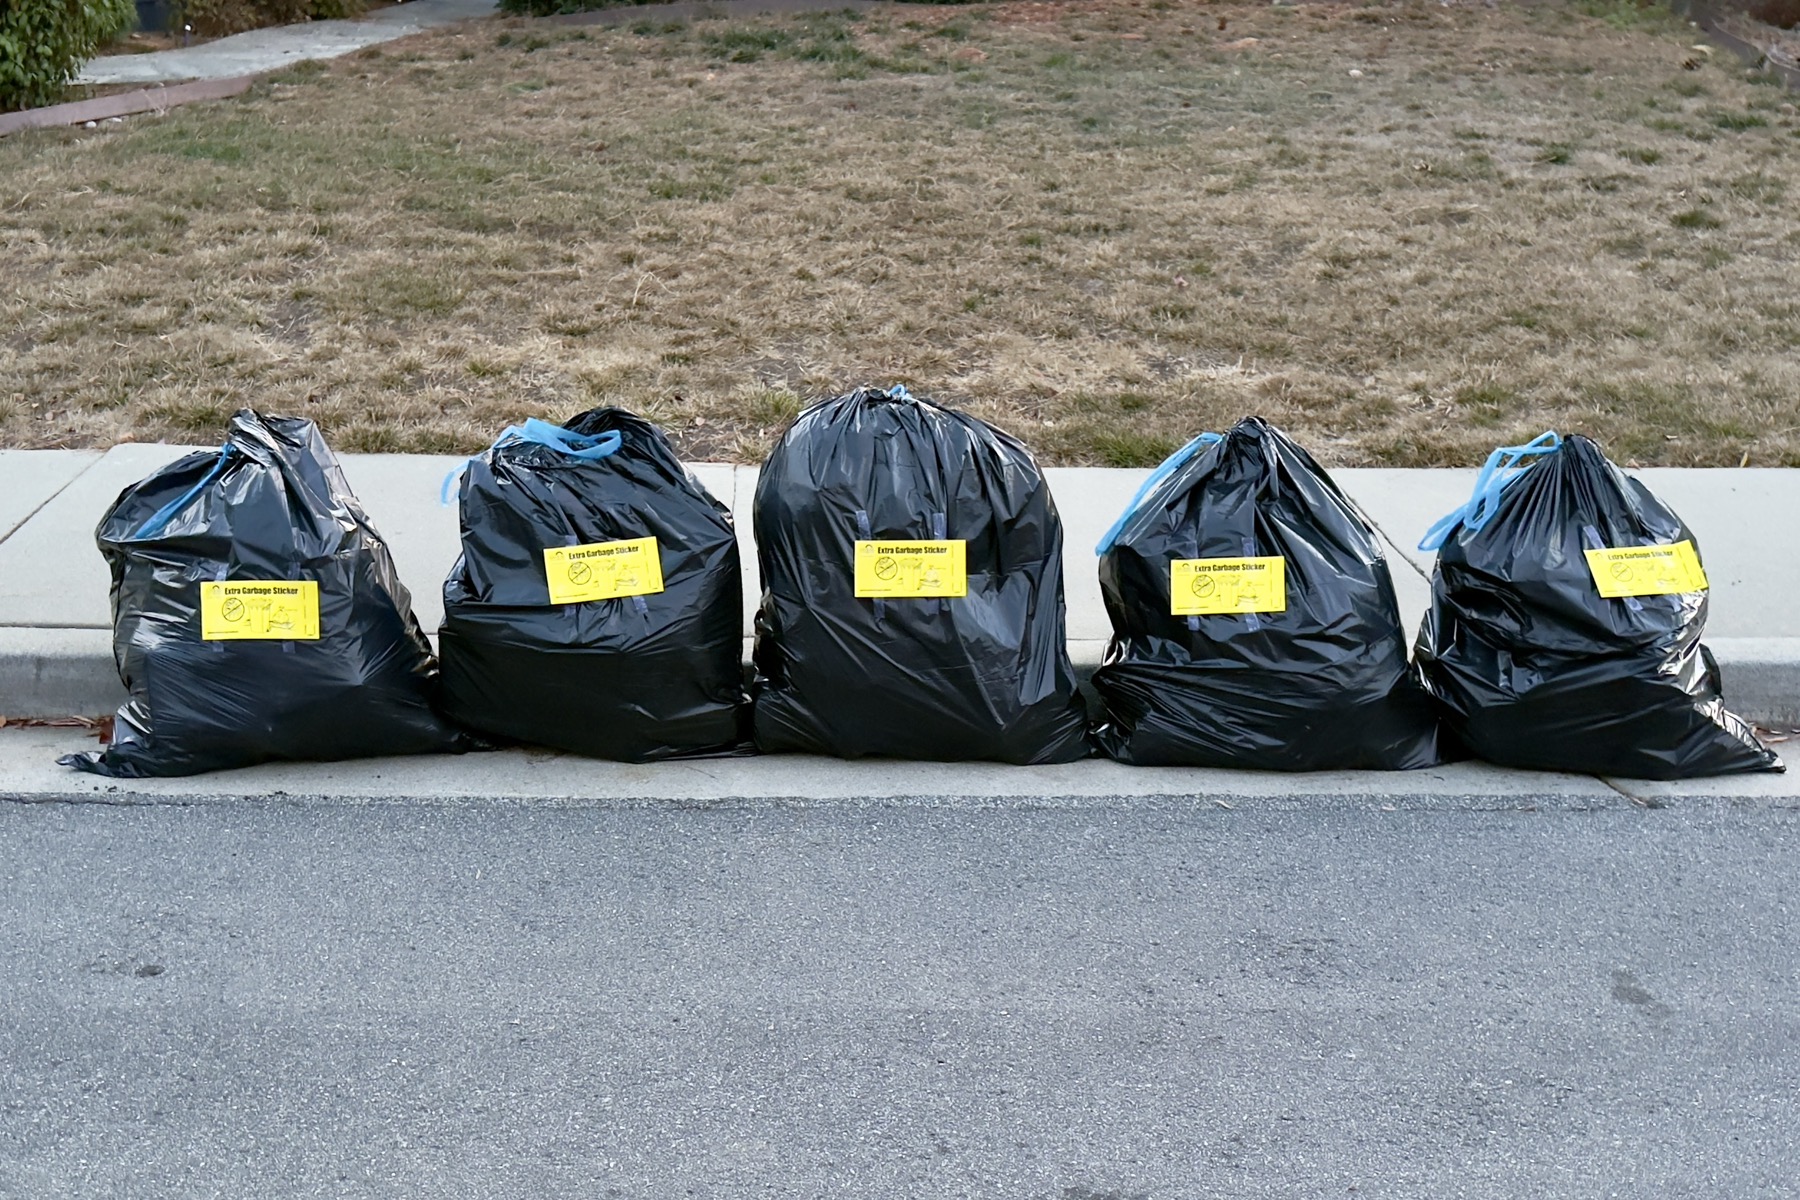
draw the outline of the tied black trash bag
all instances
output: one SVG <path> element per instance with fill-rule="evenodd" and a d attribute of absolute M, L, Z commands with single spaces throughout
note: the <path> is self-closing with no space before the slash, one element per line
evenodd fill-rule
<path fill-rule="evenodd" d="M 1717 666 L 1700 641 L 1708 610 L 1704 570 L 1691 532 L 1648 488 L 1613 465 L 1590 439 L 1548 433 L 1528 445 L 1498 449 L 1485 465 L 1472 500 L 1429 532 L 1420 549 L 1438 549 L 1432 605 L 1416 645 L 1417 669 L 1455 735 L 1484 760 L 1511 766 L 1657 780 L 1783 768 L 1778 758 L 1758 741 L 1749 726 L 1724 708 Z"/>
<path fill-rule="evenodd" d="M 237 412 L 221 451 L 191 454 L 124 491 L 100 523 L 96 537 L 111 569 L 115 660 L 131 698 L 117 713 L 111 743 L 103 752 L 67 756 L 61 764 L 115 777 L 179 776 L 273 760 L 329 760 L 467 749 L 467 742 L 433 712 L 437 669 L 385 546 L 353 495 L 336 460 L 311 421 Z"/>
<path fill-rule="evenodd" d="M 794 420 L 761 472 L 753 511 L 764 595 L 756 621 L 754 731 L 760 749 L 950 761 L 980 759 L 1029 764 L 1071 761 L 1086 756 L 1085 712 L 1065 643 L 1060 521 L 1045 481 L 1024 445 L 980 420 L 894 390 L 865 389 L 818 403 Z"/>
<path fill-rule="evenodd" d="M 1124 763 L 1297 770 L 1424 767 L 1438 763 L 1437 722 L 1428 698 L 1410 677 L 1407 640 L 1384 555 L 1366 519 L 1309 454 L 1260 418 L 1248 418 L 1224 435 L 1204 434 L 1161 465 L 1099 546 L 1101 588 L 1115 634 L 1093 681 L 1105 708 L 1094 737 L 1104 752 Z"/>
<path fill-rule="evenodd" d="M 505 432 L 486 453 L 470 461 L 461 482 L 462 553 L 444 585 L 445 618 L 439 637 L 446 711 L 454 720 L 483 733 L 610 759 L 640 761 L 732 751 L 747 734 L 742 655 L 742 588 L 739 551 L 731 516 L 688 472 L 657 427 L 621 409 L 605 408 L 580 414 L 564 428 L 535 420 Z"/>

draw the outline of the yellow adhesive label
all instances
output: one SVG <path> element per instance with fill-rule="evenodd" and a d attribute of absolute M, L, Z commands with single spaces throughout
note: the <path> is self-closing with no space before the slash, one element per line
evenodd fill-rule
<path fill-rule="evenodd" d="M 645 538 L 550 548 L 543 551 L 551 604 L 568 604 L 659 593 L 665 590 L 656 538 Z"/>
<path fill-rule="evenodd" d="M 1692 593 L 1709 589 L 1708 581 L 1692 543 L 1686 540 L 1671 545 L 1585 550 L 1587 562 L 1601 596 L 1611 598 Z"/>
<path fill-rule="evenodd" d="M 855 597 L 878 598 L 964 597 L 967 593 L 966 540 L 904 541 L 859 541 L 855 543 L 854 570 Z"/>
<path fill-rule="evenodd" d="M 1171 561 L 1171 591 L 1172 613 L 1180 616 L 1284 612 L 1286 607 L 1284 557 L 1223 558 Z"/>
<path fill-rule="evenodd" d="M 200 583 L 201 628 L 203 641 L 249 640 L 311 641 L 320 639 L 319 587 L 316 581 L 229 581 Z"/>

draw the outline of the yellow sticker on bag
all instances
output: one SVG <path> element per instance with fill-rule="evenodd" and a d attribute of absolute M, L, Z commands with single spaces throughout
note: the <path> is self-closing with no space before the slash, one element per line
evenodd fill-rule
<path fill-rule="evenodd" d="M 967 592 L 966 540 L 902 541 L 859 541 L 855 543 L 854 566 L 854 591 L 856 597 L 883 599 L 940 597 L 947 598 L 965 597 Z"/>
<path fill-rule="evenodd" d="M 1182 616 L 1284 612 L 1286 607 L 1285 584 L 1285 559 L 1279 556 L 1264 557 L 1221 558 L 1171 561 L 1171 599 L 1173 615 Z"/>
<path fill-rule="evenodd" d="M 656 538 L 645 538 L 549 548 L 543 550 L 550 602 L 554 604 L 570 604 L 659 593 L 665 590 Z"/>
<path fill-rule="evenodd" d="M 1691 541 L 1684 540 L 1670 545 L 1585 550 L 1586 558 L 1600 595 L 1609 598 L 1680 594 L 1704 591 L 1710 586 Z"/>
<path fill-rule="evenodd" d="M 320 639 L 319 593 L 317 581 L 230 581 L 200 583 L 201 632 L 203 641 L 250 640 L 311 641 Z"/>

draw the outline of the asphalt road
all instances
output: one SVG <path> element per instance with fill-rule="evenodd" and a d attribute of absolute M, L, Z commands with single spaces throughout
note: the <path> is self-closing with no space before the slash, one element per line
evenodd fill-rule
<path fill-rule="evenodd" d="M 1590 811 L 1137 810 L 1121 805 L 987 811 L 903 806 L 620 810 L 255 804 L 134 808 L 0 803 L 0 1196 L 973 1197 L 1120 1200 L 1126 1197 L 1793 1196 L 1800 1187 L 1800 1011 L 1796 813 L 1764 804 Z"/>

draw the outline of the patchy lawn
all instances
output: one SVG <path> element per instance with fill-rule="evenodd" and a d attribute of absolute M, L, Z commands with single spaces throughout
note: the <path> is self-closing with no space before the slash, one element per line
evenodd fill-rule
<path fill-rule="evenodd" d="M 1492 445 L 1553 427 L 1596 434 L 1618 458 L 1646 464 L 1800 464 L 1800 229 L 1792 220 L 1800 126 L 1787 93 L 1692 47 L 1694 31 L 1636 6 L 1256 5 L 1073 0 L 685 24 L 646 18 L 614 30 L 495 20 L 276 75 L 246 97 L 89 131 L 43 132 L 0 140 L 0 444 L 98 446 L 125 439 L 212 440 L 240 404 L 315 417 L 343 450 L 474 451 L 507 421 L 617 402 L 663 421 L 691 457 L 756 460 L 806 399 L 861 383 L 898 381 L 996 420 L 1054 463 L 1148 464 L 1193 434 L 1255 411 L 1281 423 L 1333 464 L 1475 463 Z"/>

